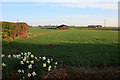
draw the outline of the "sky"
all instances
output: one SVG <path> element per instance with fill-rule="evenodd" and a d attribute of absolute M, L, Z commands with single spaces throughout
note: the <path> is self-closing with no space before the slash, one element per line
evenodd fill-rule
<path fill-rule="evenodd" d="M 1 15 L 0 19 L 1 21 L 5 21 L 16 22 L 18 18 L 19 23 L 20 22 L 24 22 L 28 23 L 28 24 L 33 26 L 42 25 L 58 25 L 62 24 L 71 25 L 82 26 L 98 24 L 104 25 L 104 19 L 106 23 L 106 26 L 117 26 L 118 24 L 118 2 L 119 0 L 83 0 L 85 1 L 81 0 L 19 0 L 21 1 L 15 0 L 2 0 L 0 4 L 0 17 Z"/>

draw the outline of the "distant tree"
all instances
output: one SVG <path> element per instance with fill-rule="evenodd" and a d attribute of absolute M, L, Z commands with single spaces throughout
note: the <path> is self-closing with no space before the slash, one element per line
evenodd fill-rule
<path fill-rule="evenodd" d="M 42 27 L 40 24 L 38 27 Z"/>
<path fill-rule="evenodd" d="M 31 26 L 29 25 L 29 27 L 33 27 Z"/>

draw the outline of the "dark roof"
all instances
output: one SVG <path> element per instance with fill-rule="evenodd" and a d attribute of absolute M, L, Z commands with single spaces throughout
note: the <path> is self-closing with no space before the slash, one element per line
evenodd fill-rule
<path fill-rule="evenodd" d="M 66 25 L 61 25 L 56 28 L 63 27 L 69 27 Z"/>

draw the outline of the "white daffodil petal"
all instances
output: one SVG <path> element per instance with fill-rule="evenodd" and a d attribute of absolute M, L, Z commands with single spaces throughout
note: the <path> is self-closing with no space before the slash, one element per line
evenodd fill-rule
<path fill-rule="evenodd" d="M 12 55 L 8 55 L 8 58 L 12 57 L 10 56 Z"/>
<path fill-rule="evenodd" d="M 50 63 L 50 60 L 46 61 L 49 63 Z"/>
<path fill-rule="evenodd" d="M 36 74 L 37 73 L 33 72 L 32 75 L 35 76 Z"/>
<path fill-rule="evenodd" d="M 51 71 L 51 68 L 48 68 L 48 71 Z"/>
<path fill-rule="evenodd" d="M 31 55 L 31 58 L 34 58 L 34 55 Z"/>
<path fill-rule="evenodd" d="M 24 73 L 24 70 L 20 71 L 23 73 Z"/>
<path fill-rule="evenodd" d="M 34 61 L 31 61 L 31 64 L 34 64 Z"/>
<path fill-rule="evenodd" d="M 43 63 L 43 67 L 46 67 L 47 66 L 46 63 Z"/>
<path fill-rule="evenodd" d="M 56 66 L 58 63 L 59 62 L 55 62 Z"/>
<path fill-rule="evenodd" d="M 2 54 L 1 57 L 4 57 L 6 55 Z"/>
<path fill-rule="evenodd" d="M 30 77 L 31 75 L 32 74 L 28 73 L 27 76 Z"/>
<path fill-rule="evenodd" d="M 21 73 L 21 70 L 19 68 L 18 72 Z"/>
<path fill-rule="evenodd" d="M 46 57 L 42 57 L 44 61 L 45 59 L 46 61 Z"/>
<path fill-rule="evenodd" d="M 28 67 L 30 70 L 32 67 L 31 63 Z"/>
<path fill-rule="evenodd" d="M 22 62 L 21 60 L 20 64 L 24 64 L 23 60 Z"/>

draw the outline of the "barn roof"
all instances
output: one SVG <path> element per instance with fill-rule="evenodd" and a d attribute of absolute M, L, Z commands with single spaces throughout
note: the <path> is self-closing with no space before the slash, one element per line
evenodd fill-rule
<path fill-rule="evenodd" d="M 68 26 L 63 24 L 63 25 L 58 26 L 57 28 L 62 27 L 68 27 Z"/>

